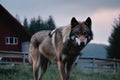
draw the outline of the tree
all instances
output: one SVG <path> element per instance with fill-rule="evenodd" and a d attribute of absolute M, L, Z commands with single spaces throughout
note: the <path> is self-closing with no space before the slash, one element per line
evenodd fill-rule
<path fill-rule="evenodd" d="M 29 28 L 27 18 L 25 16 L 23 23 L 24 26 L 27 30 Z"/>
<path fill-rule="evenodd" d="M 37 32 L 36 26 L 36 22 L 35 18 L 31 18 L 29 30 L 33 35 L 36 31 Z"/>
<path fill-rule="evenodd" d="M 37 27 L 36 33 L 37 31 L 46 30 L 45 26 L 46 27 L 43 20 L 39 15 L 36 21 L 36 29 Z"/>
<path fill-rule="evenodd" d="M 36 18 L 32 18 L 30 22 L 30 24 L 29 31 L 33 34 L 37 32 L 42 30 L 46 30 L 47 25 L 46 27 L 44 23 L 44 22 L 40 16 L 38 16 L 37 20 Z"/>
<path fill-rule="evenodd" d="M 37 19 L 35 18 L 31 18 L 30 24 L 28 24 L 27 18 L 25 18 L 23 24 L 25 27 L 26 28 L 33 34 L 39 31 L 44 30 L 52 30 L 56 27 L 55 24 L 55 23 L 52 16 L 49 16 L 48 20 L 44 21 L 39 15 Z"/>
<path fill-rule="evenodd" d="M 51 30 L 55 29 L 56 25 L 55 27 L 55 23 L 52 16 L 49 16 L 47 23 L 49 31 L 50 30 Z"/>
<path fill-rule="evenodd" d="M 120 59 L 120 15 L 118 19 L 115 19 L 113 27 L 113 30 L 110 37 L 109 38 L 109 42 L 110 44 L 107 48 L 108 58 L 113 58 Z"/>

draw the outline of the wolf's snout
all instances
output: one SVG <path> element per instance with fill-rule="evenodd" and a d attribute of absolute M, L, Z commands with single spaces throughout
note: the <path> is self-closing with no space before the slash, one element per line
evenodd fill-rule
<path fill-rule="evenodd" d="M 83 46 L 85 45 L 85 42 L 81 42 L 80 45 Z"/>
<path fill-rule="evenodd" d="M 85 36 L 81 36 L 77 38 L 76 37 L 76 41 L 78 45 L 85 46 L 87 42 L 87 38 L 83 37 Z"/>
<path fill-rule="evenodd" d="M 78 39 L 81 41 L 83 41 L 87 38 L 84 36 L 78 36 Z"/>

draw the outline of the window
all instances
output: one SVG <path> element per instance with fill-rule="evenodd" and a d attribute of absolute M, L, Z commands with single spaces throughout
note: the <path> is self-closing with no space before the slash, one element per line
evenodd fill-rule
<path fill-rule="evenodd" d="M 8 45 L 18 45 L 18 38 L 16 37 L 6 37 L 5 40 L 5 44 Z"/>

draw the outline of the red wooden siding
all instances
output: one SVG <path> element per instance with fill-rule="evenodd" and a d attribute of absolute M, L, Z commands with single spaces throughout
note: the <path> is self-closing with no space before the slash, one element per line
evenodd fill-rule
<path fill-rule="evenodd" d="M 5 24 L 0 23 L 0 50 L 3 51 L 20 51 L 21 53 L 21 37 L 20 37 L 15 33 L 11 27 L 12 26 L 3 25 Z M 5 44 L 5 38 L 7 37 L 18 37 L 18 45 L 9 45 Z"/>
<path fill-rule="evenodd" d="M 22 50 L 22 42 L 29 41 L 30 39 L 31 35 L 17 20 L 3 7 L 0 3 L 0 50 L 3 51 L 16 51 L 21 52 Z M 18 45 L 6 45 L 5 42 L 5 38 L 8 37 L 17 37 L 18 39 Z"/>

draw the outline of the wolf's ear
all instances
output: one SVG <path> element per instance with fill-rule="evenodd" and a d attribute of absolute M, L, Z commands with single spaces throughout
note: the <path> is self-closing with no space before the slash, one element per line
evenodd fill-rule
<path fill-rule="evenodd" d="M 71 28 L 72 28 L 79 24 L 77 20 L 76 20 L 74 16 L 71 20 Z"/>
<path fill-rule="evenodd" d="M 91 29 L 92 22 L 90 17 L 88 17 L 85 22 L 85 26 L 86 25 Z"/>

